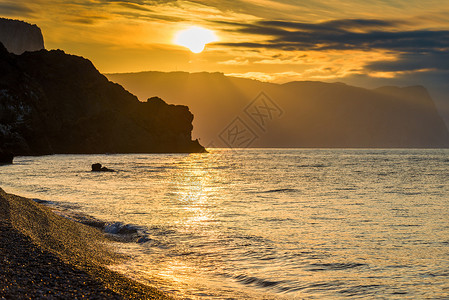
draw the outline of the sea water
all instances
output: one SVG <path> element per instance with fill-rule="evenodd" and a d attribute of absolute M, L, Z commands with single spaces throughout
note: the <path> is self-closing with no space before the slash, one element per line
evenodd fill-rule
<path fill-rule="evenodd" d="M 7 191 L 32 198 L 50 201 L 60 209 L 89 215 L 112 224 L 130 224 L 138 229 L 142 238 L 137 241 L 118 242 L 114 244 L 117 250 L 130 256 L 127 261 L 112 268 L 142 282 L 154 285 L 176 297 L 196 299 L 285 299 L 344 298 L 449 298 L 449 150 L 336 150 L 296 149 L 211 149 L 207 154 L 66 155 L 15 158 L 14 165 L 0 167 L 0 186 Z M 90 173 L 90 165 L 99 162 L 117 172 Z"/>

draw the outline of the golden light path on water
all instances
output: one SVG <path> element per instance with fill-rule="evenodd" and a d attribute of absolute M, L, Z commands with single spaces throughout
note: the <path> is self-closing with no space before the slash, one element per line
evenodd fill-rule
<path fill-rule="evenodd" d="M 212 149 L 209 154 L 175 155 L 113 155 L 79 156 L 74 155 L 30 158 L 19 157 L 14 165 L 0 168 L 0 186 L 9 191 L 36 198 L 56 201 L 59 208 L 82 212 L 103 220 L 137 225 L 144 238 L 141 242 L 116 243 L 115 247 L 132 258 L 113 268 L 143 282 L 149 282 L 176 296 L 205 299 L 240 298 L 271 299 L 324 298 L 341 299 L 350 297 L 399 299 L 408 298 L 449 298 L 449 208 L 446 203 L 449 196 L 449 150 L 390 150 L 244 149 L 240 150 Z M 89 172 L 90 163 L 98 162 L 119 171 L 115 173 L 97 174 Z"/>

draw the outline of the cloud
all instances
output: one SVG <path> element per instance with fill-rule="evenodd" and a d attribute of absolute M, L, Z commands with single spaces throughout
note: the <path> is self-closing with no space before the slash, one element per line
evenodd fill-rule
<path fill-rule="evenodd" d="M 66 21 L 73 23 L 85 25 L 92 25 L 96 23 L 97 21 L 97 20 L 90 18 L 71 18 Z"/>
<path fill-rule="evenodd" d="M 394 27 L 398 25 L 403 22 L 394 21 L 390 21 L 374 19 L 341 19 L 337 20 L 332 20 L 319 23 L 287 22 L 289 21 L 262 21 L 258 22 L 258 26 L 269 27 L 282 28 L 295 29 L 304 31 L 305 30 L 317 32 L 341 32 L 355 30 L 381 28 L 390 28 Z"/>
<path fill-rule="evenodd" d="M 237 58 L 225 61 L 219 62 L 218 63 L 218 64 L 229 65 L 247 65 L 251 62 L 248 59 L 240 57 L 237 57 Z"/>
<path fill-rule="evenodd" d="M 120 2 L 119 4 L 124 7 L 133 9 L 143 11 L 150 12 L 154 11 L 140 4 L 138 4 L 127 2 Z"/>
<path fill-rule="evenodd" d="M 350 50 L 371 52 L 380 51 L 387 53 L 394 53 L 397 58 L 393 60 L 372 62 L 366 66 L 366 70 L 382 72 L 405 71 L 416 71 L 428 69 L 449 70 L 449 30 L 401 30 L 401 25 L 406 23 L 402 21 L 391 21 L 372 19 L 342 19 L 316 23 L 309 23 L 282 21 L 260 21 L 248 24 L 241 24 L 229 22 L 220 22 L 232 28 L 242 34 L 250 34 L 253 38 L 248 42 L 239 42 L 221 43 L 220 45 L 234 48 L 269 49 L 295 52 L 296 51 L 346 51 Z"/>
<path fill-rule="evenodd" d="M 298 4 L 293 5 L 283 4 L 282 1 L 260 0 L 235 0 L 231 1 L 215 0 L 188 0 L 188 2 L 204 5 L 215 8 L 223 12 L 237 12 L 260 17 L 268 17 L 273 14 L 273 11 L 276 11 L 276 15 L 282 17 L 288 15 L 290 12 L 298 7 Z"/>
<path fill-rule="evenodd" d="M 313 58 L 310 58 L 308 54 L 287 55 L 277 54 L 267 58 L 263 58 L 259 60 L 254 61 L 254 64 L 275 65 L 285 64 L 297 65 L 301 65 L 313 63 Z"/>
<path fill-rule="evenodd" d="M 0 3 L 0 11 L 1 15 L 6 16 L 27 16 L 33 13 L 34 12 L 32 9 L 25 5 L 21 3 L 13 2 L 7 2 L 3 3 Z"/>
<path fill-rule="evenodd" d="M 267 37 L 263 42 L 222 43 L 222 45 L 237 47 L 256 48 L 267 48 L 291 51 L 322 50 L 362 50 L 371 51 L 376 49 L 394 51 L 410 52 L 411 53 L 436 49 L 449 48 L 449 30 L 424 30 L 404 31 L 392 30 L 397 23 L 378 20 L 337 20 L 314 24 L 280 21 L 261 21 L 254 24 L 234 24 L 238 32 Z M 362 29 L 366 32 L 358 32 Z"/>
<path fill-rule="evenodd" d="M 449 70 L 449 52 L 445 51 L 431 51 L 423 53 L 410 53 L 400 54 L 395 61 L 380 61 L 371 63 L 364 67 L 368 70 L 379 72 L 389 72 L 406 71 L 435 70 Z"/>
<path fill-rule="evenodd" d="M 235 0 L 231 1 L 215 0 L 188 0 L 188 1 L 202 4 L 217 8 L 221 11 L 226 12 L 230 11 L 243 13 L 265 19 L 271 19 L 275 16 L 277 19 L 288 20 L 314 20 L 327 18 L 328 19 L 337 19 L 350 16 L 351 18 L 363 15 L 367 15 L 367 11 L 371 15 L 396 16 L 400 13 L 404 13 L 406 6 L 407 10 L 416 10 L 418 0 L 397 0 L 393 1 L 389 0 L 376 1 L 372 0 L 364 1 L 350 1 L 336 0 L 331 1 L 327 0 L 304 0 L 300 1 L 296 0 Z M 398 5 L 398 2 L 403 2 L 403 5 Z M 433 5 L 427 5 L 427 9 Z M 426 11 L 422 7 L 420 11 Z"/>
<path fill-rule="evenodd" d="M 99 2 L 104 3 L 117 3 L 122 4 L 141 5 L 154 5 L 170 3 L 177 2 L 177 0 L 99 0 Z"/>

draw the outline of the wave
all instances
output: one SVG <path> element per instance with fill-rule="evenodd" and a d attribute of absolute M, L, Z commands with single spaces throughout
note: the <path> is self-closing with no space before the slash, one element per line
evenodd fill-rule
<path fill-rule="evenodd" d="M 266 218 L 261 218 L 259 219 L 265 222 L 272 222 L 276 223 L 283 222 L 294 222 L 294 219 L 290 218 L 271 217 L 264 217 Z"/>
<path fill-rule="evenodd" d="M 366 264 L 360 263 L 313 263 L 308 265 L 311 267 L 306 270 L 311 271 L 320 271 L 339 270 L 343 270 L 355 268 L 363 266 L 366 266 Z"/>
<path fill-rule="evenodd" d="M 243 275 L 238 275 L 233 277 L 239 282 L 248 285 L 253 285 L 261 287 L 273 287 L 282 283 L 284 282 L 282 281 L 276 281 L 263 279 L 251 276 Z"/>
<path fill-rule="evenodd" d="M 58 215 L 81 224 L 101 230 L 104 233 L 112 240 L 122 242 L 129 242 L 144 243 L 153 241 L 148 235 L 143 227 L 131 224 L 127 224 L 120 222 L 109 222 L 103 221 L 88 215 L 67 210 L 53 202 L 34 198 L 34 202 L 54 207 L 55 208 L 54 212 Z"/>
<path fill-rule="evenodd" d="M 258 193 L 288 193 L 299 192 L 299 190 L 298 189 L 290 188 L 282 188 L 280 189 L 273 189 L 260 192 Z"/>
<path fill-rule="evenodd" d="M 301 164 L 303 165 L 297 165 L 298 168 L 324 168 L 329 166 L 322 164 L 309 164 L 311 165 L 305 164 Z"/>
<path fill-rule="evenodd" d="M 449 272 L 447 271 L 437 271 L 435 272 L 427 272 L 420 274 L 423 277 L 449 277 Z"/>
<path fill-rule="evenodd" d="M 335 190 L 342 191 L 354 191 L 358 189 L 356 188 L 348 187 L 345 187 L 341 188 L 335 188 Z"/>
<path fill-rule="evenodd" d="M 373 295 L 380 288 L 385 286 L 375 284 L 369 285 L 355 285 L 347 287 L 345 283 L 339 280 L 329 281 L 307 282 L 276 280 L 262 279 L 254 276 L 238 275 L 232 278 L 245 285 L 271 289 L 272 288 L 279 291 L 280 293 L 285 294 L 293 293 L 299 291 L 304 291 L 308 292 L 315 291 L 327 291 L 332 290 L 340 294 L 343 294 L 347 296 L 365 295 Z"/>
<path fill-rule="evenodd" d="M 114 222 L 110 223 L 106 223 L 103 230 L 105 233 L 114 234 L 127 235 L 134 234 L 138 233 L 139 229 L 140 228 L 136 226 L 131 224 L 125 224 L 121 222 Z"/>
<path fill-rule="evenodd" d="M 55 203 L 51 201 L 39 199 L 37 198 L 36 198 L 31 199 L 35 202 L 39 204 L 50 205 L 55 205 Z"/>

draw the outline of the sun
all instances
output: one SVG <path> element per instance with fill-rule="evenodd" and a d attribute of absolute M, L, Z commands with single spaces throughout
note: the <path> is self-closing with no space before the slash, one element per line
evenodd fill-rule
<path fill-rule="evenodd" d="M 206 44 L 214 42 L 218 40 L 218 39 L 214 32 L 210 30 L 197 26 L 193 26 L 178 32 L 175 38 L 174 42 L 178 45 L 188 48 L 191 52 L 196 53 L 201 53 L 204 49 Z"/>

